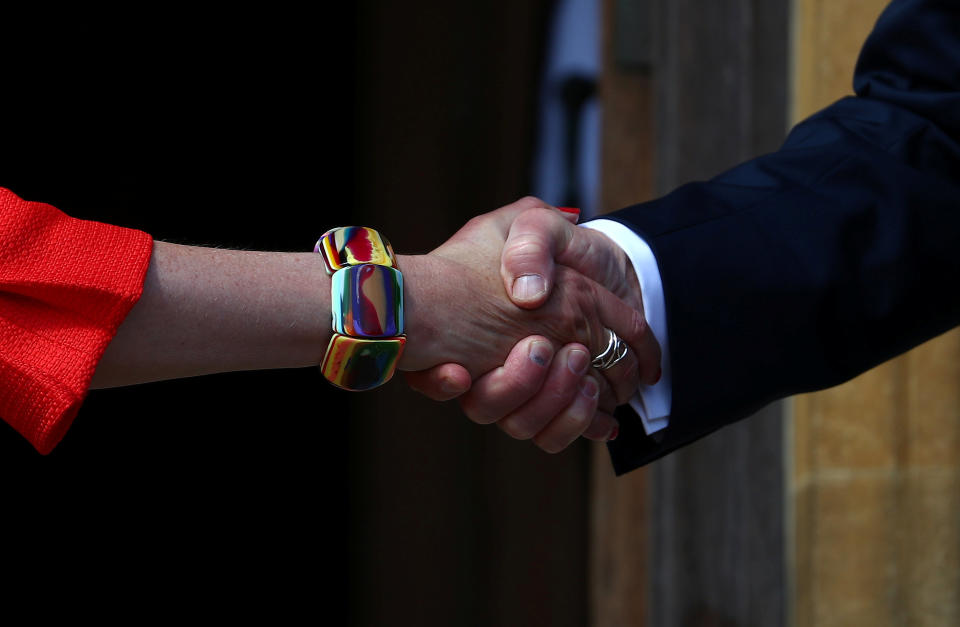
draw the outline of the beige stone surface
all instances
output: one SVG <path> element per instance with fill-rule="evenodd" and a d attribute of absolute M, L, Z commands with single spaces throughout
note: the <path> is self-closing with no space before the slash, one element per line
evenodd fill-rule
<path fill-rule="evenodd" d="M 793 599 L 792 625 L 960 625 L 960 383 L 960 330 L 954 330 L 840 387 L 794 399 L 792 443 L 793 461 L 787 508 L 792 511 Z"/>
<path fill-rule="evenodd" d="M 957 467 L 960 461 L 960 377 L 960 330 L 955 330 L 906 354 L 907 390 L 905 410 L 910 418 L 905 424 L 904 443 L 904 455 L 910 464 L 940 467 Z"/>
<path fill-rule="evenodd" d="M 793 20 L 794 44 L 793 56 L 794 88 L 791 116 L 797 122 L 842 97 L 853 93 L 852 83 L 853 71 L 859 50 L 886 4 L 886 0 L 795 0 Z"/>
<path fill-rule="evenodd" d="M 871 371 L 840 387 L 793 399 L 788 496 L 792 591 L 790 623 L 798 626 L 867 625 L 960 625 L 960 330 L 955 330 Z M 795 1 L 792 118 L 797 121 L 852 92 L 852 74 L 859 48 L 885 4 L 885 0 L 799 0 Z"/>
<path fill-rule="evenodd" d="M 861 468 L 866 469 L 888 468 L 896 462 L 896 451 L 889 446 L 898 429 L 897 422 L 899 414 L 898 397 L 903 385 L 900 374 L 903 368 L 900 361 L 895 360 L 862 375 L 853 386 L 840 386 L 809 397 L 807 401 L 809 429 L 816 433 L 816 447 L 810 452 L 816 470 Z M 850 394 L 852 387 L 871 390 L 869 394 Z"/>
<path fill-rule="evenodd" d="M 812 483 L 799 493 L 797 505 L 798 520 L 805 520 L 810 543 L 809 548 L 798 561 L 798 570 L 807 598 L 797 606 L 798 624 L 828 627 L 834 625 L 885 625 L 894 605 L 888 592 L 895 581 L 895 575 L 887 568 L 896 547 L 890 541 L 891 525 L 881 522 L 888 520 L 893 507 L 886 476 L 866 473 L 859 476 Z"/>
<path fill-rule="evenodd" d="M 960 625 L 960 613 L 956 598 L 960 583 L 960 519 L 956 516 L 960 505 L 960 470 L 925 468 L 888 471 L 855 471 L 822 475 L 795 492 L 796 540 L 801 549 L 797 555 L 794 624 L 823 626 L 842 625 Z"/>
<path fill-rule="evenodd" d="M 897 570 L 906 623 L 913 625 L 960 625 L 960 605 L 957 600 L 960 588 L 960 472 L 956 469 L 919 468 L 908 471 L 900 484 L 897 518 L 898 540 Z"/>

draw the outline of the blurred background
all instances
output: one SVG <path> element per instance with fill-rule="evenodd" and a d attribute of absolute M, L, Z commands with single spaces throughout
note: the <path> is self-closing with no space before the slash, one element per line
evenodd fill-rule
<path fill-rule="evenodd" d="M 374 392 L 354 396 L 329 387 L 314 369 L 228 374 L 91 393 L 64 442 L 43 458 L 9 428 L 0 429 L 6 561 L 21 590 L 41 594 L 47 610 L 91 608 L 103 617 L 123 617 L 128 606 L 153 616 L 301 620 L 367 625 L 857 625 L 956 624 L 960 620 L 959 337 L 954 332 L 835 390 L 783 402 L 646 468 L 615 480 L 603 446 L 581 442 L 556 457 L 465 419 L 455 403 L 433 404 L 406 389 L 401 378 Z M 690 180 L 706 178 L 779 145 L 792 124 L 849 92 L 857 52 L 885 3 L 881 0 L 539 0 L 488 3 L 363 1 L 324 6 L 319 18 L 279 12 L 131 14 L 58 23 L 12 23 L 2 44 L 6 80 L 0 100 L 0 185 L 29 200 L 49 202 L 73 215 L 138 228 L 168 242 L 306 252 L 326 228 L 351 223 L 379 227 L 402 253 L 427 253 L 471 217 L 531 194 L 596 215 L 652 198 Z"/>

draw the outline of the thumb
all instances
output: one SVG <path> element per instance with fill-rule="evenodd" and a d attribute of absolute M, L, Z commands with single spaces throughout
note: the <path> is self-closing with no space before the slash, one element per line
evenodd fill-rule
<path fill-rule="evenodd" d="M 511 225 L 501 253 L 501 275 L 506 290 L 514 304 L 521 308 L 533 309 L 542 305 L 547 299 L 554 286 L 555 265 L 559 264 L 570 268 L 598 283 L 620 297 L 633 296 L 630 302 L 639 309 L 639 285 L 628 282 L 624 264 L 629 264 L 619 246 L 601 232 L 575 226 L 575 217 L 552 210 L 533 208 L 516 215 Z"/>
<path fill-rule="evenodd" d="M 522 308 L 533 309 L 540 307 L 548 298 L 553 285 L 555 261 L 558 253 L 566 249 L 576 229 L 574 225 L 580 210 L 566 208 L 559 210 L 533 208 L 519 214 L 512 223 L 501 253 L 501 275 L 506 290 L 514 304 Z"/>

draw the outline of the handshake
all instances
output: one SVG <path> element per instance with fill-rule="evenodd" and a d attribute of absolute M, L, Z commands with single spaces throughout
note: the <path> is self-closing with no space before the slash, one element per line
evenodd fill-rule
<path fill-rule="evenodd" d="M 458 397 L 466 414 L 477 423 L 496 423 L 514 438 L 531 439 L 543 450 L 558 453 L 579 437 L 608 442 L 619 434 L 613 410 L 634 396 L 640 383 L 652 384 L 660 378 L 660 347 L 645 321 L 638 278 L 625 251 L 599 231 L 575 226 L 573 217 L 532 198 L 526 198 L 470 221 L 443 245 L 426 255 L 396 256 L 403 278 L 406 345 L 398 364 L 414 389 L 437 401 Z M 96 367 L 90 387 L 101 388 L 232 371 L 317 366 L 331 339 L 331 281 L 319 254 L 245 251 L 186 246 L 155 240 L 140 297 L 108 345 Z M 65 289 L 64 302 L 73 302 L 73 293 Z"/>
<path fill-rule="evenodd" d="M 618 425 L 612 411 L 635 395 L 640 383 L 653 384 L 660 379 L 660 347 L 645 321 L 639 283 L 632 264 L 622 249 L 601 232 L 574 226 L 575 218 L 534 198 L 526 198 L 470 221 L 445 243 L 426 255 L 397 257 L 405 278 L 407 346 L 399 364 L 412 388 L 437 401 L 458 398 L 467 417 L 480 424 L 495 423 L 513 438 L 529 439 L 546 452 L 560 452 L 579 437 L 605 442 L 617 437 Z"/>

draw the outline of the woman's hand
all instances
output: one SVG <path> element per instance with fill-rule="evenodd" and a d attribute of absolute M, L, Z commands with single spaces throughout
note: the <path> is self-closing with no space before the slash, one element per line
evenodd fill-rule
<path fill-rule="evenodd" d="M 439 358 L 446 363 L 426 372 L 407 375 L 412 386 L 435 399 L 449 398 L 463 392 L 474 378 L 473 389 L 461 399 L 465 411 L 477 423 L 495 422 L 516 438 L 533 438 L 544 450 L 560 450 L 581 434 L 597 439 L 611 439 L 617 424 L 609 413 L 636 391 L 639 380 L 652 381 L 659 366 L 659 348 L 644 322 L 634 270 L 620 249 L 601 234 L 576 227 L 538 199 L 528 198 L 472 220 L 446 243 L 425 257 L 401 258 L 401 267 L 408 275 L 408 351 L 401 363 L 402 369 L 420 369 Z M 625 360 L 601 374 L 588 368 L 590 356 L 601 352 L 607 338 L 604 327 L 614 330 L 632 349 Z M 627 302 L 580 272 L 584 270 L 612 285 Z M 507 290 L 516 287 L 514 301 L 532 309 L 521 310 L 510 300 Z M 578 271 L 552 262 L 576 264 Z"/>

